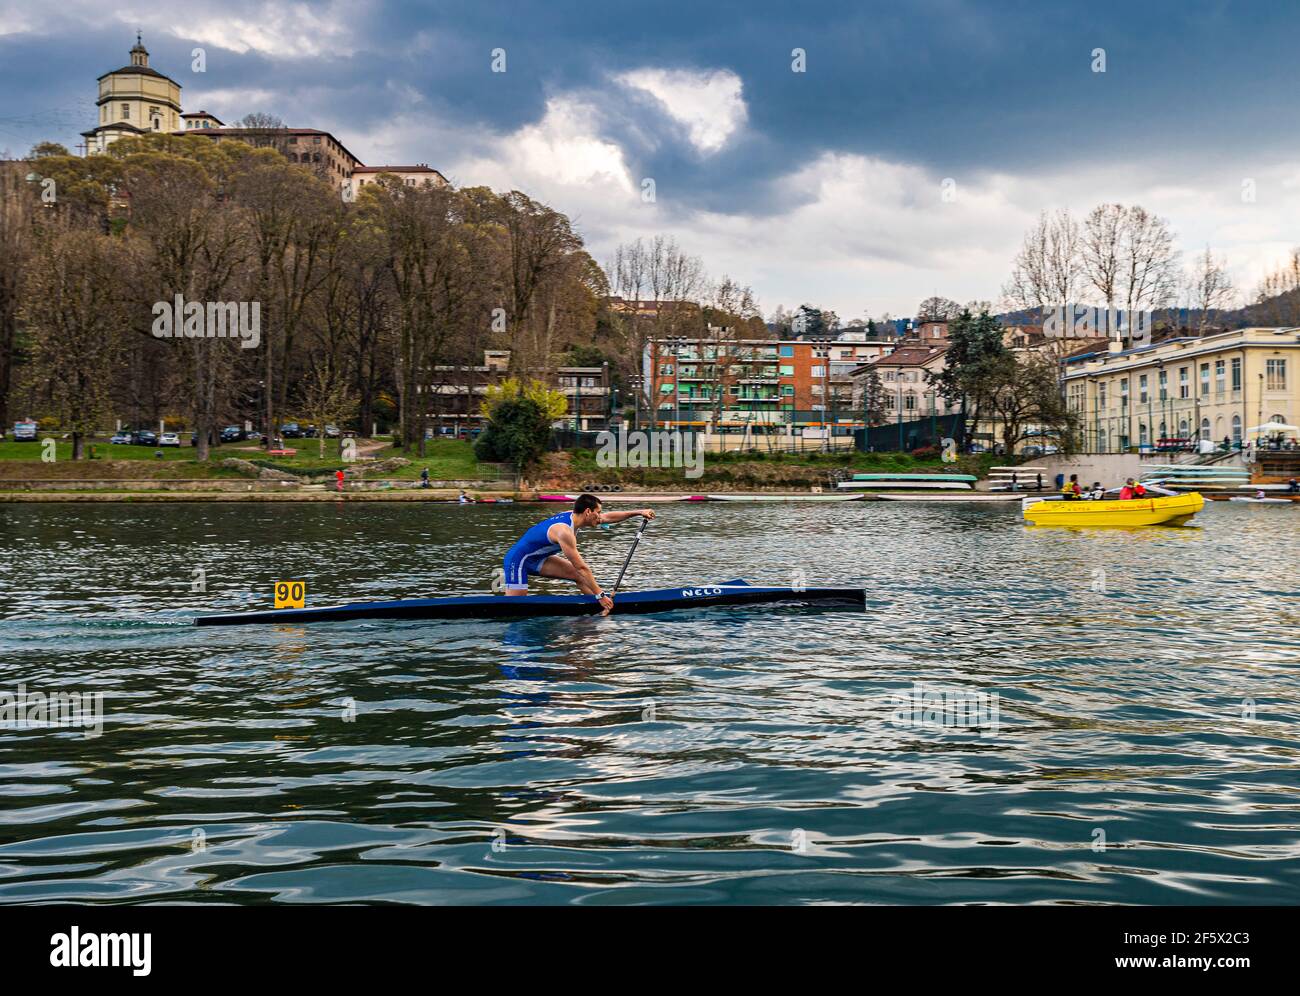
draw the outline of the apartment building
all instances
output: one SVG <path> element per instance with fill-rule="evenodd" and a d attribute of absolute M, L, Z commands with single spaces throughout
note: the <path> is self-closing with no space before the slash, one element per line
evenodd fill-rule
<path fill-rule="evenodd" d="M 721 433 L 764 431 L 799 434 L 837 430 L 842 433 L 861 425 L 860 413 L 853 403 L 853 370 L 895 348 L 895 341 L 849 337 L 835 340 L 784 340 L 736 338 L 729 329 L 710 326 L 706 336 L 650 339 L 643 352 L 642 375 L 651 407 L 645 417 L 660 428 L 682 428 Z"/>
<path fill-rule="evenodd" d="M 1063 363 L 1063 382 L 1068 406 L 1080 419 L 1084 452 L 1114 453 L 1174 446 L 1189 441 L 1229 442 L 1239 448 L 1248 440 L 1248 430 L 1269 421 L 1294 424 L 1300 416 L 1300 328 L 1246 328 L 1196 337 L 1180 337 L 1127 349 L 1118 341 L 1070 356 Z"/>
<path fill-rule="evenodd" d="M 489 386 L 496 385 L 510 375 L 510 350 L 484 350 L 484 363 L 472 365 L 436 365 L 429 368 L 425 390 L 432 392 L 434 399 L 431 408 L 435 421 L 456 431 L 480 429 L 484 423 L 481 413 L 482 403 Z M 569 402 L 564 422 L 570 427 L 582 430 L 599 430 L 609 427 L 613 397 L 608 364 L 599 366 L 566 366 L 547 371 L 515 371 L 516 376 L 541 380 L 553 390 L 563 393 Z"/>

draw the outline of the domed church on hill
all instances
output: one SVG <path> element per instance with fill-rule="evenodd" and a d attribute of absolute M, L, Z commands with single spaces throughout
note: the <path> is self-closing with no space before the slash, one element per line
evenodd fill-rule
<path fill-rule="evenodd" d="M 98 77 L 99 91 L 97 101 L 99 120 L 96 127 L 82 133 L 87 153 L 103 153 L 117 138 L 154 132 L 167 133 L 181 130 L 181 85 L 149 66 L 149 54 L 137 33 L 136 45 L 130 49 L 130 64 Z"/>
<path fill-rule="evenodd" d="M 329 131 L 271 125 L 229 127 L 206 110 L 182 114 L 181 85 L 149 66 L 149 54 L 137 32 L 136 44 L 130 51 L 131 64 L 99 77 L 99 124 L 83 134 L 86 155 L 105 152 L 120 137 L 152 133 L 173 134 L 197 134 L 214 141 L 230 139 L 275 148 L 293 163 L 303 165 L 350 198 L 381 176 L 389 176 L 408 186 L 449 186 L 445 176 L 427 164 L 366 166 Z"/>

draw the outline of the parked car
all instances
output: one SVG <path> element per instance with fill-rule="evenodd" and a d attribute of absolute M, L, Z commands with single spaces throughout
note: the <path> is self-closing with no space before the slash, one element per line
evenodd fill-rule
<path fill-rule="evenodd" d="M 124 445 L 131 444 L 132 440 L 132 434 L 128 431 L 123 430 L 116 433 L 110 438 L 110 443 L 115 444 Z"/>
<path fill-rule="evenodd" d="M 280 431 L 280 435 L 284 438 L 302 438 L 302 431 L 297 422 L 290 422 L 282 425 Z"/>
<path fill-rule="evenodd" d="M 246 439 L 247 435 L 241 426 L 228 426 L 222 429 L 220 436 L 222 442 L 231 442 L 240 441 Z"/>
<path fill-rule="evenodd" d="M 247 433 L 245 439 L 252 441 L 258 441 L 262 439 L 262 434 L 256 431 L 252 431 Z"/>
<path fill-rule="evenodd" d="M 159 436 L 157 445 L 160 447 L 180 447 L 181 443 L 179 435 L 174 432 L 164 432 Z"/>
<path fill-rule="evenodd" d="M 38 427 L 37 423 L 32 421 L 19 421 L 14 424 L 13 437 L 13 441 L 36 441 L 37 437 Z"/>
<path fill-rule="evenodd" d="M 159 443 L 157 434 L 149 430 L 136 430 L 131 435 L 131 444 L 136 445 L 155 446 Z"/>
<path fill-rule="evenodd" d="M 326 425 L 324 430 L 326 438 L 339 438 L 341 434 L 337 426 L 331 425 Z"/>
<path fill-rule="evenodd" d="M 304 438 L 316 438 L 318 434 L 317 428 L 313 425 L 302 426 L 301 433 Z"/>

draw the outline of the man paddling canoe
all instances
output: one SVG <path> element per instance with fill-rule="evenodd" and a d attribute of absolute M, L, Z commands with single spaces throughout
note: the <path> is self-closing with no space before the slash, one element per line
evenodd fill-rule
<path fill-rule="evenodd" d="M 534 525 L 517 541 L 504 558 L 505 595 L 527 595 L 529 574 L 573 581 L 584 594 L 596 596 L 607 615 L 613 608 L 613 600 L 604 593 L 586 562 L 578 552 L 575 529 L 617 523 L 638 516 L 653 520 L 655 512 L 649 508 L 623 512 L 602 512 L 602 502 L 592 494 L 581 494 L 575 502 L 573 510 L 553 516 Z"/>

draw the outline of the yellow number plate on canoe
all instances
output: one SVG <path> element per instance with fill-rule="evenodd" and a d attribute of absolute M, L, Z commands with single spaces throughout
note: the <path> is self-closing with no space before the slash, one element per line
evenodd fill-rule
<path fill-rule="evenodd" d="M 279 582 L 275 584 L 274 595 L 274 608 L 303 608 L 305 603 L 305 582 Z"/>

